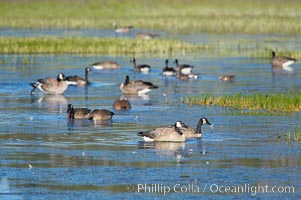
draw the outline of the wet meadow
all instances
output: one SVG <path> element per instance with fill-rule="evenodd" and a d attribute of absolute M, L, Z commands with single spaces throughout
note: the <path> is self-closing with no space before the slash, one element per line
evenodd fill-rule
<path fill-rule="evenodd" d="M 92 0 L 84 1 L 25 1 L 0 1 L 0 159 L 0 200 L 47 199 L 192 199 L 200 198 L 213 199 L 297 199 L 301 197 L 300 169 L 301 163 L 301 94 L 301 41 L 300 37 L 301 29 L 301 4 L 297 1 L 258 1 L 181 0 L 141 1 L 101 1 Z M 120 65 L 120 69 L 108 70 L 92 69 L 88 77 L 91 84 L 85 87 L 71 86 L 61 95 L 49 95 L 38 92 L 32 95 L 30 83 L 46 77 L 55 77 L 59 74 L 84 76 L 84 68 L 93 63 L 112 59 Z M 137 135 L 138 132 L 171 125 L 180 120 L 195 128 L 200 117 L 205 117 L 214 125 L 202 127 L 202 138 L 190 138 L 183 142 L 147 142 Z M 111 121 L 68 120 L 66 116 L 67 107 L 70 103 L 79 108 L 107 109 L 115 113 Z M 176 58 L 182 63 L 194 65 L 193 72 L 199 75 L 197 79 L 182 80 L 176 77 L 163 77 L 162 72 L 166 58 L 172 67 Z M 120 86 L 127 74 L 132 79 L 150 81 L 159 87 L 145 95 L 129 95 L 121 93 Z M 297 62 L 292 65 L 294 71 L 274 73 L 271 66 L 272 50 L 276 51 L 278 55 L 296 58 Z M 129 110 L 114 110 L 112 106 L 114 101 L 121 98 L 127 98 L 133 107 Z M 152 67 L 150 73 L 134 72 L 130 57 L 135 57 L 138 64 L 148 64 Z M 127 33 L 115 33 L 111 22 L 115 22 L 120 26 L 131 25 L 135 28 Z M 156 33 L 160 36 L 146 40 L 135 37 L 140 32 Z M 219 80 L 221 75 L 234 75 L 236 79 L 229 81 Z"/>

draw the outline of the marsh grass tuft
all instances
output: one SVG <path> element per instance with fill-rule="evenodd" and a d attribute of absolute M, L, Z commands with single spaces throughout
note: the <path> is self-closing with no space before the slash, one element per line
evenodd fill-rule
<path fill-rule="evenodd" d="M 229 95 L 215 96 L 209 94 L 205 94 L 198 96 L 187 96 L 182 102 L 189 105 L 207 105 L 229 107 L 245 110 L 254 110 L 274 112 L 301 112 L 301 93 L 294 94 L 293 92 L 286 94 L 266 94 L 258 93 L 246 95 L 239 93 L 233 95 Z"/>
<path fill-rule="evenodd" d="M 280 139 L 285 138 L 283 139 L 287 142 L 292 142 L 290 141 L 297 142 L 301 142 L 301 128 L 295 127 L 292 132 L 289 131 L 283 134 L 284 133 L 279 132 L 281 133 L 278 133 L 277 138 Z M 284 135 L 284 138 L 283 136 Z"/>

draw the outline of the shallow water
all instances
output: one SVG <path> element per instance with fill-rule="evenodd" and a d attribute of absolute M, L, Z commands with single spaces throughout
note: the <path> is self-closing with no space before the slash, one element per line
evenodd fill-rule
<path fill-rule="evenodd" d="M 272 115 L 267 114 L 253 115 L 243 115 L 238 111 L 227 108 L 188 106 L 181 103 L 181 99 L 188 95 L 196 95 L 206 93 L 217 94 L 226 94 L 238 92 L 250 92 L 283 93 L 289 91 L 301 91 L 301 70 L 299 62 L 294 65 L 295 73 L 283 76 L 272 76 L 269 60 L 252 60 L 242 57 L 211 57 L 190 55 L 177 57 L 183 62 L 195 65 L 194 72 L 202 75 L 196 80 L 184 81 L 173 78 L 165 78 L 160 75 L 165 59 L 148 57 L 137 58 L 137 63 L 147 63 L 154 66 L 150 74 L 135 74 L 128 57 L 110 57 L 63 55 L 1 55 L 0 92 L 1 99 L 0 110 L 0 156 L 1 160 L 0 177 L 0 199 L 91 199 L 142 198 L 150 199 L 167 197 L 176 199 L 205 197 L 209 199 L 224 198 L 300 198 L 300 183 L 301 149 L 299 143 L 285 142 L 284 138 L 277 139 L 278 132 L 285 133 L 300 125 L 300 113 Z M 132 105 L 132 110 L 123 112 L 117 110 L 111 122 L 96 123 L 77 119 L 73 124 L 66 119 L 66 108 L 68 103 L 72 103 L 75 107 L 104 108 L 112 110 L 113 101 L 122 96 L 119 86 L 127 73 L 131 79 L 141 79 L 154 82 L 159 88 L 142 97 L 136 96 L 128 97 Z M 70 75 L 83 75 L 84 67 L 91 63 L 109 59 L 116 60 L 121 66 L 121 70 L 93 71 L 88 76 L 92 84 L 88 87 L 71 87 L 62 95 L 58 96 L 37 94 L 30 96 L 30 83 L 45 77 L 54 77 L 60 72 Z M 190 139 L 183 143 L 160 143 L 144 142 L 137 136 L 137 132 L 154 128 L 158 126 L 169 125 L 180 119 L 192 126 L 196 126 L 197 121 L 205 115 L 215 128 L 204 126 L 202 140 Z M 219 74 L 236 74 L 235 82 L 225 83 L 218 81 Z M 284 191 L 284 186 L 294 186 L 294 192 Z M 30 60 L 31 64 L 23 65 L 22 59 Z M 276 186 L 279 192 L 271 192 L 272 186 Z M 245 187 L 240 191 L 234 191 L 235 187 Z M 231 187 L 232 191 L 226 191 L 225 186 Z M 263 190 L 263 186 L 268 188 L 269 193 Z"/>

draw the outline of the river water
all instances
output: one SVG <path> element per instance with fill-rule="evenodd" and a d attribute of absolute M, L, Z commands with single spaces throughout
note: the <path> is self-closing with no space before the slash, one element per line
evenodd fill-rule
<path fill-rule="evenodd" d="M 146 56 L 137 58 L 137 63 L 146 63 L 152 66 L 151 74 L 140 74 L 134 72 L 128 56 L 111 57 L 107 56 L 55 55 L 30 55 L 0 54 L 1 65 L 0 84 L 0 199 L 10 200 L 37 199 L 143 199 L 169 198 L 178 199 L 191 199 L 205 197 L 209 199 L 224 198 L 232 199 L 253 198 L 268 198 L 295 199 L 300 198 L 301 186 L 300 180 L 301 152 L 300 143 L 278 138 L 279 133 L 292 132 L 295 127 L 300 127 L 301 113 L 284 113 L 276 114 L 264 113 L 246 114 L 234 109 L 211 106 L 189 106 L 180 102 L 188 95 L 200 95 L 206 93 L 218 95 L 224 94 L 261 92 L 270 93 L 280 93 L 300 91 L 301 85 L 301 67 L 299 63 L 294 65 L 295 70 L 293 74 L 272 76 L 270 61 L 265 59 L 251 59 L 243 56 L 177 55 L 181 63 L 189 63 L 195 66 L 193 71 L 201 76 L 196 80 L 181 80 L 161 76 L 165 58 Z M 124 81 L 125 75 L 129 75 L 131 79 L 140 79 L 152 82 L 160 87 L 145 96 L 128 96 L 133 108 L 128 111 L 116 111 L 111 122 L 93 122 L 86 120 L 76 120 L 72 123 L 66 119 L 67 104 L 72 103 L 75 107 L 102 108 L 112 110 L 113 101 L 123 96 L 118 86 Z M 104 60 L 113 60 L 119 63 L 121 68 L 117 70 L 95 70 L 89 73 L 90 87 L 71 87 L 62 95 L 29 94 L 32 87 L 28 84 L 44 77 L 55 77 L 61 72 L 67 75 L 83 75 L 85 65 Z M 173 124 L 178 119 L 194 127 L 201 117 L 206 117 L 213 124 L 213 128 L 204 125 L 202 139 L 189 139 L 184 143 L 161 143 L 145 142 L 136 134 L 140 131 Z M 67 32 L 65 36 L 98 36 L 99 32 L 91 30 L 82 34 L 83 30 L 37 30 L 40 35 L 59 35 Z M 32 30 L 1 29 L 0 36 L 35 36 Z M 179 38 L 192 42 L 217 42 L 216 36 L 203 35 L 199 36 L 182 36 Z M 237 76 L 234 82 L 220 82 L 217 77 L 223 74 L 233 74 Z M 292 42 L 287 43 L 283 40 L 274 45 L 286 45 L 286 49 L 299 48 Z M 103 31 L 101 37 L 112 36 L 112 31 Z M 265 41 L 268 36 L 256 36 L 258 41 Z M 239 34 L 236 38 L 247 38 Z M 171 62 L 176 57 L 169 57 Z M 31 61 L 24 65 L 24 60 Z M 291 37 L 286 41 L 294 41 Z M 251 49 L 254 43 L 250 42 Z M 254 37 L 249 36 L 253 42 Z"/>

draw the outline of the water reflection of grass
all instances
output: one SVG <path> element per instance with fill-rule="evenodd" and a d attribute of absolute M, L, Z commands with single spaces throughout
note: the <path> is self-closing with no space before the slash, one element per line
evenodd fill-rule
<path fill-rule="evenodd" d="M 227 107 L 231 107 L 239 109 L 248 110 L 265 110 L 271 112 L 301 112 L 301 93 L 293 94 L 295 93 L 281 94 L 266 94 L 258 93 L 246 95 L 240 93 L 236 93 L 238 94 L 230 95 L 214 96 L 209 94 L 205 94 L 200 96 L 188 96 L 182 101 L 186 104 L 193 105 L 214 105 Z"/>
<path fill-rule="evenodd" d="M 243 1 L 237 0 L 230 1 L 208 0 L 175 0 L 171 2 L 167 0 L 139 1 L 140 0 L 125 0 L 121 2 L 119 0 L 101 1 L 89 0 L 84 1 L 76 0 L 71 2 L 66 0 L 27 1 L 12 0 L 10 1 L 0 1 L 0 27 L 24 27 L 28 28 L 37 27 L 47 28 L 52 27 L 79 28 L 112 28 L 111 24 L 114 20 L 120 25 L 125 25 L 130 24 L 141 29 L 153 29 L 179 33 L 197 33 L 201 32 L 214 33 L 257 33 L 297 34 L 301 32 L 300 15 L 301 4 L 297 1 L 291 0 L 284 1 L 276 0 L 247 0 Z"/>

